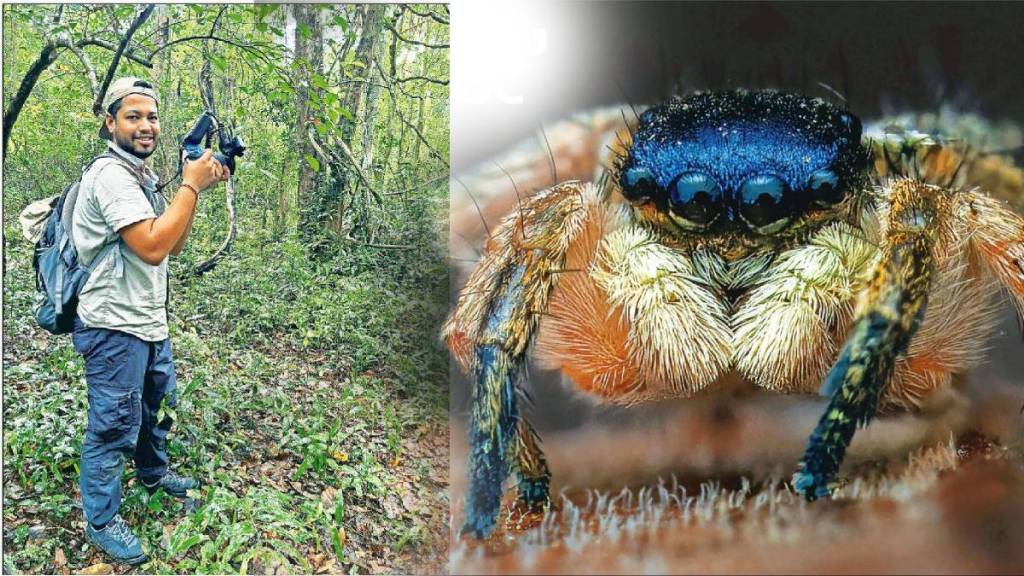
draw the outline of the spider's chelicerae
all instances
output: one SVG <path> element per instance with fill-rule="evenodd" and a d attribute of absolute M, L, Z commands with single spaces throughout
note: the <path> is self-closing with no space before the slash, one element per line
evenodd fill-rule
<path fill-rule="evenodd" d="M 976 362 L 996 319 L 994 297 L 1002 286 L 1024 312 L 1024 220 L 963 178 L 967 151 L 932 137 L 907 136 L 862 141 L 861 121 L 849 112 L 819 99 L 771 91 L 733 91 L 694 94 L 648 108 L 623 134 L 609 168 L 597 184 L 567 181 L 523 200 L 487 239 L 483 259 L 469 278 L 443 331 L 452 352 L 471 378 L 470 481 L 464 531 L 483 538 L 495 528 L 505 477 L 516 472 L 519 498 L 530 505 L 547 501 L 550 475 L 536 433 L 520 412 L 518 389 L 530 345 L 542 363 L 561 370 L 576 387 L 609 402 L 623 404 L 691 395 L 735 376 L 781 393 L 821 393 L 831 398 L 809 440 L 791 484 L 810 500 L 828 496 L 856 428 L 869 422 L 880 407 L 911 408 Z"/>

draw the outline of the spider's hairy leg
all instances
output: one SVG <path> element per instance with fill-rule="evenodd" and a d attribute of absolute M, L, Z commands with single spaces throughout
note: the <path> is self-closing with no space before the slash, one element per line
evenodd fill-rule
<path fill-rule="evenodd" d="M 519 383 L 523 374 L 527 352 L 547 305 L 548 297 L 564 265 L 566 252 L 580 230 L 589 205 L 597 199 L 592 187 L 575 181 L 559 185 L 533 196 L 507 218 L 488 240 L 483 261 L 474 271 L 460 294 L 456 307 L 447 321 L 443 333 L 457 361 L 470 373 L 473 387 L 469 437 L 470 447 L 469 471 L 470 479 L 465 522 L 462 531 L 482 538 L 493 532 L 500 509 L 503 483 L 512 468 L 518 471 L 520 498 L 530 504 L 546 502 L 549 474 L 537 437 L 519 410 Z"/>
<path fill-rule="evenodd" d="M 518 499 L 528 505 L 541 505 L 549 502 L 550 472 L 544 454 L 540 447 L 540 438 L 529 422 L 524 418 L 519 418 L 516 438 L 517 444 L 515 448 L 518 480 Z"/>
<path fill-rule="evenodd" d="M 522 376 L 524 360 L 522 353 L 517 354 L 510 344 L 517 335 L 508 333 L 509 328 L 506 324 L 514 307 L 522 301 L 525 266 L 521 264 L 510 268 L 511 277 L 504 280 L 488 314 L 479 343 L 475 346 L 473 394 L 469 438 L 471 448 L 470 461 L 471 486 L 467 501 L 467 519 L 462 533 L 471 532 L 479 537 L 485 536 L 493 530 L 502 495 L 502 485 L 511 466 L 509 456 L 516 453 L 516 434 L 520 419 L 517 397 L 517 382 Z"/>
<path fill-rule="evenodd" d="M 924 312 L 933 268 L 933 247 L 938 229 L 943 223 L 937 221 L 943 199 L 925 184 L 911 179 L 897 179 L 888 185 L 888 205 L 882 258 L 873 271 L 871 279 L 859 302 L 853 328 L 821 390 L 831 399 L 809 440 L 799 470 L 793 477 L 793 487 L 809 500 L 829 496 L 837 472 L 857 427 L 867 424 L 874 416 L 883 390 L 892 374 L 897 356 L 906 350 Z"/>
<path fill-rule="evenodd" d="M 1000 284 L 1006 288 L 1019 314 L 1024 318 L 1024 218 L 1009 209 L 996 199 L 978 191 L 970 191 L 961 196 L 960 217 L 966 221 L 967 228 L 971 231 L 970 240 L 971 252 L 985 268 Z"/>

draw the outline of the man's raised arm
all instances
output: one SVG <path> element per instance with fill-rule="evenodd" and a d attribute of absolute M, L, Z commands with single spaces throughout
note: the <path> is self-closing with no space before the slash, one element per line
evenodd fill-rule
<path fill-rule="evenodd" d="M 226 170 L 213 156 L 211 150 L 206 150 L 200 159 L 187 162 L 183 170 L 183 177 L 179 192 L 161 216 L 140 221 L 127 226 L 119 230 L 120 236 L 132 251 L 147 264 L 158 265 L 170 254 L 179 254 L 190 229 L 199 193 L 219 181 Z M 180 193 L 183 188 L 187 193 Z"/>

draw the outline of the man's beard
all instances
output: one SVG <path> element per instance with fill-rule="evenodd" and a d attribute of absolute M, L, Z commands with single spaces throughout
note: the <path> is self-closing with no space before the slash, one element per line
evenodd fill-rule
<path fill-rule="evenodd" d="M 138 158 L 144 160 L 150 156 L 155 150 L 157 139 L 155 135 L 153 137 L 153 146 L 148 150 L 136 150 L 134 143 L 134 139 L 130 137 L 125 138 L 115 133 L 113 135 L 114 141 L 118 147 Z"/>

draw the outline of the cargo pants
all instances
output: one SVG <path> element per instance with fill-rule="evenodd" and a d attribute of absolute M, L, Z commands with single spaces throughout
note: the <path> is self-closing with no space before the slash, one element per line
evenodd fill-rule
<path fill-rule="evenodd" d="M 138 478 L 152 485 L 167 472 L 166 438 L 173 420 L 166 416 L 158 422 L 157 417 L 162 401 L 170 408 L 176 405 L 176 379 L 169 338 L 156 342 L 148 342 L 125 332 L 100 328 L 87 328 L 76 318 L 73 342 L 76 350 L 84 356 L 88 395 L 88 421 L 82 450 L 80 485 L 85 519 L 93 525 L 107 524 L 119 510 L 121 499 L 121 477 L 126 457 L 133 457 Z"/>

